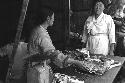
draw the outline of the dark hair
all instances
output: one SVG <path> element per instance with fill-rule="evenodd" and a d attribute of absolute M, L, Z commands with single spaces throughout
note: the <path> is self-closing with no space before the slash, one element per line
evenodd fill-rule
<path fill-rule="evenodd" d="M 103 3 L 105 8 L 107 8 L 108 4 L 108 0 L 94 0 L 92 5 L 91 14 L 92 16 L 94 13 L 94 8 L 97 2 L 102 2 Z"/>
<path fill-rule="evenodd" d="M 31 34 L 32 34 L 33 30 L 42 23 L 46 21 L 48 16 L 52 16 L 52 15 L 54 12 L 49 8 L 45 8 L 38 6 L 38 8 L 34 11 L 36 12 L 31 13 L 31 15 L 29 19 L 29 28 L 27 30 L 26 37 L 27 37 L 26 41 L 28 42 Z"/>
<path fill-rule="evenodd" d="M 35 14 L 33 18 L 34 22 L 34 25 L 38 25 L 46 21 L 48 16 L 50 16 L 51 17 L 54 12 L 49 8 L 39 8 L 37 12 L 36 11 L 36 16 Z"/>

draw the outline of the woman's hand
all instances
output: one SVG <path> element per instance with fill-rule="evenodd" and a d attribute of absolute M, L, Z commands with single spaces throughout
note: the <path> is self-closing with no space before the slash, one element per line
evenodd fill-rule
<path fill-rule="evenodd" d="M 81 69 L 83 65 L 82 66 L 83 61 L 75 60 L 72 58 L 70 58 L 66 61 L 71 65 L 73 64 L 80 67 Z"/>
<path fill-rule="evenodd" d="M 121 26 L 122 24 L 122 22 L 120 21 L 114 20 L 114 23 L 117 25 Z"/>

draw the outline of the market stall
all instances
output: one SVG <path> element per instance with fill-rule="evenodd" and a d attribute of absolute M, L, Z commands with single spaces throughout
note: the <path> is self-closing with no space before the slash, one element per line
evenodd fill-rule
<path fill-rule="evenodd" d="M 75 83 L 80 83 L 81 81 L 85 83 L 116 83 L 114 81 L 118 73 L 122 67 L 123 64 L 125 60 L 125 57 L 111 56 L 109 56 L 107 57 L 113 60 L 117 61 L 121 63 L 120 65 L 115 65 L 111 67 L 112 68 L 108 70 L 103 73 L 104 74 L 98 75 L 94 73 L 91 73 L 87 71 L 85 71 L 81 69 L 77 69 L 77 67 L 72 67 L 72 66 L 67 68 L 61 69 L 56 70 L 56 73 L 60 73 L 58 74 L 62 75 L 62 78 L 68 75 L 70 78 L 73 78 L 78 80 L 79 81 Z M 63 83 L 67 83 L 69 82 L 64 82 L 64 78 L 63 80 Z M 58 76 L 59 78 L 59 75 Z M 65 79 L 66 81 L 66 78 Z"/>
<path fill-rule="evenodd" d="M 61 51 L 62 50 L 62 53 L 64 53 L 65 55 L 68 55 L 68 56 L 78 60 L 78 61 L 81 61 L 81 63 L 82 65 L 76 66 L 76 65 L 71 65 L 66 67 L 66 68 L 60 69 L 58 67 L 57 69 L 53 69 L 53 71 L 54 73 L 52 73 L 54 75 L 54 80 L 53 80 L 53 83 L 114 83 L 114 81 L 118 73 L 120 71 L 123 65 L 125 60 L 125 57 L 118 57 L 118 56 L 107 56 L 100 55 L 99 56 L 95 54 L 93 55 L 92 54 L 89 54 L 89 51 L 83 49 L 83 47 L 81 47 L 78 44 L 82 44 L 80 42 L 77 43 L 77 42 L 74 41 L 75 41 L 70 39 L 71 38 L 70 33 L 72 31 L 72 32 L 76 33 L 76 35 L 75 36 L 78 36 L 80 38 L 81 36 L 79 34 L 82 34 L 82 30 L 83 30 L 84 23 L 87 18 L 90 15 L 91 6 L 93 2 L 93 0 L 92 0 L 92 2 L 86 0 L 83 1 L 83 5 L 80 0 L 79 3 L 81 3 L 81 6 L 77 7 L 78 5 L 76 5 L 74 3 L 78 1 L 73 2 L 69 0 L 64 0 L 63 6 L 61 5 L 61 8 L 60 9 L 55 9 L 58 6 L 57 4 L 60 3 L 61 4 L 62 2 L 57 2 L 57 1 L 54 1 L 57 2 L 57 4 L 56 5 L 51 5 L 55 7 L 52 7 L 52 9 L 55 9 L 56 18 L 57 20 L 56 20 L 55 24 L 57 28 L 54 28 L 53 32 L 55 30 L 56 32 L 54 34 L 56 33 L 56 35 L 55 36 L 51 36 L 56 48 L 59 49 Z M 12 55 L 14 55 L 15 54 L 15 56 L 12 56 L 12 62 L 10 66 L 10 69 L 13 67 L 13 68 L 18 69 L 19 68 L 19 70 L 17 72 L 22 71 L 23 69 L 22 65 L 24 65 L 24 63 L 22 63 L 24 59 L 23 56 L 25 56 L 27 52 L 27 44 L 25 44 L 25 41 L 23 45 L 25 46 L 26 49 L 20 48 L 24 50 L 19 50 L 19 53 L 17 49 L 18 49 L 18 44 L 21 46 L 22 46 L 22 43 L 19 43 L 20 38 L 18 39 L 18 36 L 17 39 L 18 39 L 18 41 L 16 40 L 16 43 L 15 43 L 16 47 L 15 47 L 15 53 L 14 54 L 12 53 Z M 42 72 L 39 72 L 39 75 L 41 74 L 43 77 L 45 77 L 46 80 L 46 73 L 43 70 Z M 40 63 L 39 66 L 41 69 L 44 68 L 48 67 L 48 64 L 44 66 L 42 63 L 42 67 Z M 29 68 L 27 69 L 36 68 L 37 67 L 29 66 L 30 65 L 30 63 L 28 64 Z M 46 5 L 45 4 L 42 4 L 43 5 L 43 7 L 49 7 L 50 4 Z M 49 77 L 50 73 L 48 74 L 48 70 L 46 70 L 47 71 L 47 75 Z M 32 73 L 32 70 L 31 73 L 29 74 L 29 78 L 31 74 L 33 75 L 34 73 Z M 75 5 L 74 6 L 71 6 L 70 2 Z M 17 66 L 12 66 L 15 62 Z M 75 49 L 80 47 L 82 49 Z M 46 4 L 49 2 L 50 3 L 49 1 L 46 1 Z M 21 31 L 19 30 L 20 31 L 20 36 L 21 36 Z M 30 27 L 27 30 L 29 30 L 30 29 Z M 74 50 L 70 50 L 70 48 Z M 21 53 L 25 53 L 25 54 L 21 54 Z M 45 74 L 45 76 L 42 73 L 44 73 Z M 66 33 L 66 31 L 69 33 Z M 62 44 L 62 43 L 65 43 L 65 44 Z M 39 79 L 36 77 L 36 79 Z M 75 44 L 74 46 L 72 45 Z M 89 7 L 88 9 L 87 7 Z M 61 10 L 61 8 L 63 9 Z M 58 27 L 60 27 L 59 29 Z M 64 29 L 63 27 L 65 27 Z M 79 34 L 77 34 L 78 32 Z M 69 44 L 71 44 L 71 46 Z M 64 49 L 66 49 L 65 51 Z M 9 55 L 8 53 L 7 55 Z M 37 58 L 39 58 L 38 56 Z M 20 75 L 17 73 L 18 75 Z M 41 79 L 43 79 L 42 77 Z M 31 83 L 30 81 L 29 83 Z M 34 7 L 34 6 L 31 6 Z M 73 44 L 72 44 L 73 41 Z M 11 49 L 12 52 L 12 49 Z M 21 67 L 18 67 L 21 66 Z M 45 3 L 45 2 L 43 1 Z M 30 16 L 29 17 L 30 18 Z M 53 33 L 52 34 L 53 35 Z M 74 34 L 73 35 L 74 36 Z M 76 47 L 75 46 L 76 45 Z M 50 68 L 51 69 L 51 67 Z M 22 74 L 22 72 L 21 73 Z"/>

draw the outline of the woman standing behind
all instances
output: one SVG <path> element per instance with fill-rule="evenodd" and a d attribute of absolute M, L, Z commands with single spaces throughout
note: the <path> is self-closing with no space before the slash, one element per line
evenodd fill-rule
<path fill-rule="evenodd" d="M 101 54 L 105 55 L 105 56 L 109 54 L 110 55 L 114 55 L 114 54 L 113 50 L 114 52 L 115 38 L 115 25 L 111 16 L 103 13 L 103 11 L 105 8 L 104 4 L 101 0 L 97 0 L 94 4 L 94 6 L 93 11 L 91 17 L 90 15 L 86 21 L 84 28 L 82 42 L 87 43 L 87 44 L 86 48 L 91 52 L 89 53 L 96 54 Z"/>
<path fill-rule="evenodd" d="M 115 55 L 120 56 L 125 56 L 125 16 L 124 11 L 125 7 L 124 3 L 123 6 L 121 3 L 118 7 L 118 9 L 116 11 L 115 15 L 113 17 L 116 29 L 116 44 Z"/>

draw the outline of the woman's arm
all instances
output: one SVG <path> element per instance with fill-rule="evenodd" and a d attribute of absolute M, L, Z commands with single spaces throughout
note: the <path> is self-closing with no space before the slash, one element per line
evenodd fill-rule
<path fill-rule="evenodd" d="M 88 37 L 88 33 L 87 26 L 87 22 L 86 20 L 83 31 L 82 38 L 81 42 L 82 42 L 84 47 L 86 47 L 86 45 Z M 88 20 L 88 19 L 87 18 L 87 20 Z"/>
<path fill-rule="evenodd" d="M 123 25 L 122 24 L 122 22 L 120 21 L 114 20 L 114 23 L 119 26 Z"/>
<path fill-rule="evenodd" d="M 114 53 L 115 43 L 111 43 L 110 45 L 109 54 L 110 55 L 114 56 Z"/>
<path fill-rule="evenodd" d="M 77 66 L 81 68 L 82 66 L 83 68 L 82 61 L 76 60 L 75 60 L 72 58 L 68 58 L 66 62 L 65 63 L 65 67 L 72 65 L 72 64 Z"/>
<path fill-rule="evenodd" d="M 72 65 L 73 64 L 78 66 L 82 66 L 83 65 L 79 62 L 81 61 L 75 60 L 74 61 L 74 57 L 73 59 L 70 55 L 65 55 L 59 51 L 57 50 L 58 51 L 54 51 L 57 53 L 52 53 L 56 55 L 55 59 L 53 56 L 53 60 L 52 60 L 54 64 L 61 68 L 67 67 Z"/>
<path fill-rule="evenodd" d="M 115 43 L 115 25 L 113 19 L 111 17 L 107 18 L 111 20 L 108 20 L 108 29 L 109 43 L 109 55 L 114 55 L 114 51 Z"/>

